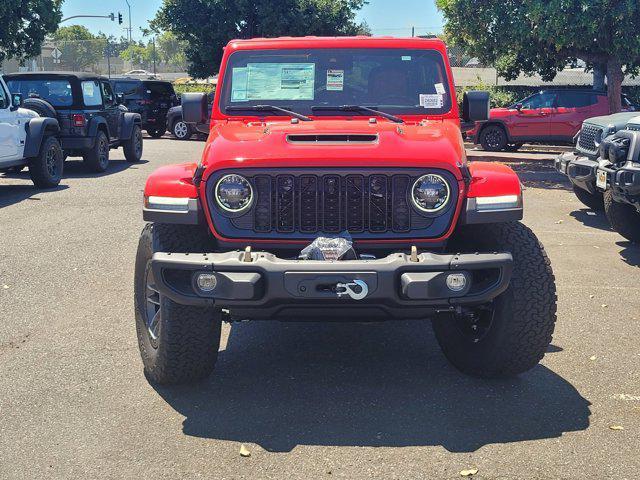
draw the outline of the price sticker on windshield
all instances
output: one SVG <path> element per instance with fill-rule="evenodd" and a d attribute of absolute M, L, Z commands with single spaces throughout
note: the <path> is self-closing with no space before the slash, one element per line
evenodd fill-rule
<path fill-rule="evenodd" d="M 419 102 L 420 106 L 426 109 L 438 109 L 443 107 L 444 102 L 443 98 L 444 98 L 442 94 L 419 94 Z"/>
<path fill-rule="evenodd" d="M 326 88 L 327 91 L 343 91 L 344 87 L 344 70 L 329 69 L 327 71 Z"/>

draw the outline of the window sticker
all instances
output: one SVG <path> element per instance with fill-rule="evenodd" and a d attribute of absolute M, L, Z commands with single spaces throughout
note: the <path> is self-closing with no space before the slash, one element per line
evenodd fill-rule
<path fill-rule="evenodd" d="M 402 61 L 411 61 L 412 59 L 413 58 L 409 55 L 403 55 L 401 58 Z"/>
<path fill-rule="evenodd" d="M 343 91 L 344 87 L 344 70 L 327 69 L 326 91 Z"/>
<path fill-rule="evenodd" d="M 237 67 L 232 69 L 232 85 L 231 100 L 232 102 L 239 101 L 247 101 L 247 67 Z"/>
<path fill-rule="evenodd" d="M 435 109 L 442 108 L 444 104 L 443 98 L 443 94 L 419 94 L 419 103 L 421 107 Z"/>
<path fill-rule="evenodd" d="M 315 68 L 315 63 L 254 63 L 242 68 L 234 68 L 232 75 L 232 84 L 231 101 L 266 100 L 314 100 Z"/>
<path fill-rule="evenodd" d="M 83 95 L 89 97 L 93 97 L 95 93 L 94 84 L 94 82 L 83 82 L 82 85 Z"/>
<path fill-rule="evenodd" d="M 436 83 L 434 86 L 435 90 L 437 94 L 444 95 L 445 93 L 445 88 L 443 84 L 441 83 Z"/>

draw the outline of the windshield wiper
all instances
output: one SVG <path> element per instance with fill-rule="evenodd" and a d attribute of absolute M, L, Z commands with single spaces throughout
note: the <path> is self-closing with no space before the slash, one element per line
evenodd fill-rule
<path fill-rule="evenodd" d="M 380 116 L 389 120 L 396 123 L 404 123 L 404 120 L 401 118 L 385 112 L 370 107 L 358 105 L 327 106 L 322 105 L 318 106 L 312 106 L 311 109 L 313 111 L 334 111 L 357 112 L 366 112 L 374 114 Z"/>
<path fill-rule="evenodd" d="M 312 119 L 304 115 L 287 109 L 272 105 L 238 105 L 234 106 L 227 106 L 226 109 L 228 111 L 247 111 L 270 112 L 277 112 L 288 115 L 303 121 L 312 121 Z"/>

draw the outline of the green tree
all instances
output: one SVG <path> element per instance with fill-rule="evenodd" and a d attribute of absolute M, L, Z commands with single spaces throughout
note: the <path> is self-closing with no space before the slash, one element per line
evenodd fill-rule
<path fill-rule="evenodd" d="M 5 59 L 14 58 L 21 60 L 39 55 L 46 36 L 56 30 L 61 19 L 61 6 L 62 0 L 0 0 L 0 65 Z"/>
<path fill-rule="evenodd" d="M 435 0 L 446 19 L 445 32 L 455 43 L 464 47 L 468 53 L 479 58 L 483 63 L 496 65 L 499 74 L 508 79 L 514 79 L 521 73 L 530 74 L 539 73 L 545 81 L 552 80 L 558 72 L 577 59 L 583 60 L 589 67 L 606 68 L 610 112 L 618 112 L 621 108 L 621 86 L 625 74 L 637 75 L 640 63 L 640 3 L 636 0 L 482 0 Z"/>
<path fill-rule="evenodd" d="M 152 50 L 153 48 L 150 44 L 146 45 L 142 42 L 134 43 L 132 43 L 120 53 L 120 57 L 126 61 L 130 62 L 138 67 L 147 67 L 153 60 L 153 54 Z"/>
<path fill-rule="evenodd" d="M 76 71 L 84 70 L 100 61 L 105 55 L 107 44 L 107 38 L 104 34 L 94 35 L 85 27 L 80 25 L 72 25 L 59 28 L 54 34 L 52 38 L 57 47 L 62 53 L 61 60 L 65 68 Z"/>
<path fill-rule="evenodd" d="M 188 62 L 185 54 L 186 44 L 180 40 L 171 32 L 164 32 L 156 37 L 156 45 L 158 58 L 164 63 L 177 66 L 183 69 L 186 68 Z"/>
<path fill-rule="evenodd" d="M 156 31 L 171 31 L 177 39 L 185 43 L 185 55 L 190 63 L 189 72 L 192 76 L 203 78 L 217 73 L 222 54 L 222 49 L 228 41 L 235 38 L 272 37 L 282 35 L 300 36 L 305 35 L 347 35 L 367 33 L 365 27 L 355 23 L 356 11 L 365 4 L 367 0 L 168 0 L 163 0 L 163 4 L 150 26 Z"/>

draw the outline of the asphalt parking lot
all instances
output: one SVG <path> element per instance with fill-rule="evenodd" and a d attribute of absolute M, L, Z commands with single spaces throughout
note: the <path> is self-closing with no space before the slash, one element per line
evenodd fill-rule
<path fill-rule="evenodd" d="M 478 380 L 461 375 L 445 361 L 427 322 L 368 324 L 284 324 L 272 322 L 225 325 L 216 373 L 205 383 L 191 387 L 166 388 L 150 386 L 143 374 L 134 329 L 132 293 L 134 257 L 140 230 L 142 192 L 146 176 L 160 165 L 199 159 L 204 142 L 182 141 L 145 139 L 143 162 L 128 165 L 121 150 L 111 152 L 113 163 L 104 175 L 87 174 L 80 162 L 70 162 L 60 187 L 53 191 L 36 191 L 25 173 L 0 176 L 0 478 L 274 478 L 365 478 L 398 479 L 460 478 L 460 470 L 478 468 L 475 479 L 638 478 L 640 458 L 640 250 L 609 229 L 604 215 L 586 210 L 546 161 L 514 163 L 526 185 L 526 223 L 536 232 L 549 253 L 557 280 L 559 301 L 558 322 L 553 342 L 541 365 L 516 379 L 499 381 Z M 252 452 L 248 459 L 238 455 L 242 443 Z"/>

